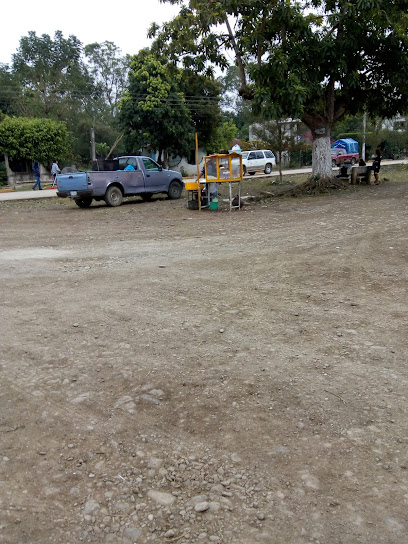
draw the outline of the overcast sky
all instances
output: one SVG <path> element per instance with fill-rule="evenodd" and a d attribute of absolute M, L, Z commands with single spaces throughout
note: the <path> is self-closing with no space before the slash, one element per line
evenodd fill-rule
<path fill-rule="evenodd" d="M 150 41 L 146 38 L 148 28 L 152 22 L 162 23 L 174 17 L 179 12 L 179 6 L 172 6 L 168 4 L 162 4 L 157 0 L 124 0 L 113 2 L 81 0 L 70 0 L 62 2 L 57 2 L 49 0 L 5 0 L 2 4 L 1 11 L 2 27 L 0 33 L 0 63 L 10 64 L 12 54 L 16 52 L 21 36 L 27 36 L 30 30 L 35 31 L 37 35 L 48 34 L 53 37 L 56 30 L 62 30 L 65 39 L 71 34 L 75 36 L 85 45 L 91 43 L 109 41 L 113 42 L 122 49 L 122 54 L 135 54 L 142 48 L 150 45 Z"/>

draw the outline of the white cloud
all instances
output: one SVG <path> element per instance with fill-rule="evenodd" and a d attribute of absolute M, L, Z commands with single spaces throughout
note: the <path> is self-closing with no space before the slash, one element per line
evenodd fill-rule
<path fill-rule="evenodd" d="M 134 54 L 144 47 L 148 47 L 151 43 L 147 38 L 147 31 L 152 22 L 162 23 L 169 20 L 178 13 L 180 7 L 167 4 L 162 4 L 157 0 L 122 0 L 118 2 L 90 2 L 86 0 L 70 0 L 66 2 L 56 2 L 49 0 L 21 0 L 17 2 L 8 0 L 2 4 L 2 28 L 0 34 L 0 63 L 10 63 L 12 54 L 18 49 L 21 36 L 27 36 L 29 31 L 35 31 L 37 35 L 47 34 L 53 37 L 56 30 L 61 30 L 65 38 L 72 34 L 78 38 L 84 45 L 95 42 L 111 41 L 121 48 L 123 54 Z"/>

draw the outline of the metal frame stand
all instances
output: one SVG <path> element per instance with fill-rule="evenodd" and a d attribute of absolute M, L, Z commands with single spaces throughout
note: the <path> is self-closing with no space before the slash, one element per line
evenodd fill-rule
<path fill-rule="evenodd" d="M 201 208 L 199 209 L 204 208 L 208 208 L 210 203 L 210 197 L 209 193 L 208 186 L 207 182 L 202 182 L 204 186 L 205 190 L 205 194 L 203 198 L 202 194 L 200 190 Z"/>
<path fill-rule="evenodd" d="M 232 209 L 240 209 L 241 199 L 241 181 L 231 181 L 233 182 L 229 182 L 229 208 L 230 212 Z M 232 184 L 234 183 L 238 183 L 238 205 L 234 206 L 232 204 L 233 197 L 232 196 Z"/>
<path fill-rule="evenodd" d="M 193 210 L 198 210 L 200 206 L 199 205 L 199 191 L 197 190 L 189 190 L 188 193 L 188 203 L 187 205 L 188 209 Z"/>

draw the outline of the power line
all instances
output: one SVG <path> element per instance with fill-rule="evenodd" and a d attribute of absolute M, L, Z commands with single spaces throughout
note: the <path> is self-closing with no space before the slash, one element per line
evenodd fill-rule
<path fill-rule="evenodd" d="M 154 100 L 158 100 L 161 102 L 167 102 L 178 103 L 182 102 L 191 103 L 210 103 L 212 102 L 217 103 L 224 99 L 224 97 L 191 95 L 183 95 L 183 97 L 178 98 L 173 95 L 166 97 L 158 97 L 147 93 L 145 94 L 130 95 L 132 99 L 142 101 L 151 98 Z M 1 93 L 11 96 L 15 96 L 23 98 L 32 98 L 29 96 L 27 97 L 24 93 L 11 87 L 1 87 Z M 86 99 L 90 103 L 99 104 L 96 99 L 89 98 L 86 94 L 68 91 L 66 98 Z M 35 93 L 34 97 L 39 95 L 39 91 L 32 89 L 28 90 Z"/>

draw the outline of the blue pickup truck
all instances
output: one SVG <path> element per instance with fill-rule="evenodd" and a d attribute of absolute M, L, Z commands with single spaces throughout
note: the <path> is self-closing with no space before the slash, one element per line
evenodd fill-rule
<path fill-rule="evenodd" d="M 110 162 L 111 170 L 76 172 L 57 175 L 57 196 L 63 198 L 72 198 L 80 208 L 88 208 L 93 200 L 98 201 L 104 200 L 108 206 L 120 206 L 124 197 L 140 195 L 144 200 L 149 200 L 155 193 L 166 193 L 171 200 L 180 198 L 184 185 L 181 174 L 175 171 L 164 169 L 151 158 L 142 156 L 122 156 Z"/>

